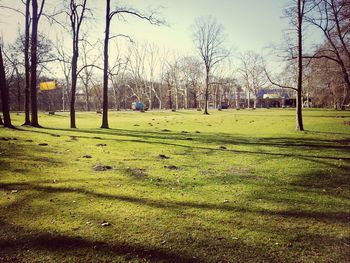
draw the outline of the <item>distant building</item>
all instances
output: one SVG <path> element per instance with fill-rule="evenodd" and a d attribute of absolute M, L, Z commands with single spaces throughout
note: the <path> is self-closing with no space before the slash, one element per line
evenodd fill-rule
<path fill-rule="evenodd" d="M 295 95 L 294 97 L 292 93 L 292 92 L 289 91 L 285 89 L 279 88 L 271 89 L 265 88 L 267 89 L 262 89 L 258 91 L 257 98 L 257 107 L 264 108 L 277 107 L 295 107 L 296 103 Z"/>

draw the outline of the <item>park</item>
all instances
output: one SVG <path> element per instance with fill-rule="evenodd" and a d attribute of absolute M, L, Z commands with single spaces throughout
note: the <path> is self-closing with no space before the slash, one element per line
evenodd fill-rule
<path fill-rule="evenodd" d="M 142 262 L 346 262 L 349 258 L 349 210 L 350 154 L 349 127 L 350 111 L 308 110 L 304 113 L 308 129 L 302 134 L 294 130 L 294 110 L 288 109 L 214 111 L 208 117 L 197 111 L 112 112 L 110 118 L 111 129 L 96 129 L 100 116 L 95 113 L 77 113 L 80 129 L 70 130 L 68 113 L 40 114 L 44 129 L 21 127 L 16 131 L 0 129 L 1 177 L 0 181 L 1 209 L 0 261 L 41 262 Z M 14 124 L 21 123 L 23 116 L 13 115 Z"/>
<path fill-rule="evenodd" d="M 0 263 L 150 262 L 247 263 L 265 262 L 288 263 L 350 263 L 350 0 L 220 0 L 179 0 L 175 1 L 155 0 L 0 0 Z"/>

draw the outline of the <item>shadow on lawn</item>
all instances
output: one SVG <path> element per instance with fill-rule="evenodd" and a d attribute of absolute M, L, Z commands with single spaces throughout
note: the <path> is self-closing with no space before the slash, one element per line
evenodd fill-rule
<path fill-rule="evenodd" d="M 0 189 L 9 191 L 13 189 L 24 190 L 33 190 L 40 191 L 44 193 L 77 193 L 84 194 L 90 197 L 94 197 L 99 198 L 119 201 L 143 205 L 155 208 L 175 210 L 181 211 L 183 209 L 199 209 L 210 210 L 240 212 L 257 214 L 274 216 L 291 217 L 296 219 L 299 218 L 311 219 L 319 221 L 334 222 L 349 222 L 349 213 L 343 212 L 322 212 L 314 211 L 292 210 L 270 210 L 257 207 L 252 202 L 248 208 L 233 204 L 209 203 L 193 202 L 171 201 L 169 200 L 163 201 L 137 197 L 115 194 L 98 193 L 82 188 L 54 187 L 48 186 L 34 185 L 30 183 L 0 183 Z"/>
<path fill-rule="evenodd" d="M 52 166 L 58 166 L 62 164 L 61 162 L 54 158 L 48 157 L 47 156 L 51 154 L 51 149 L 44 147 L 42 147 L 36 144 L 15 144 L 8 142 L 4 142 L 3 146 L 5 150 L 0 156 L 0 171 L 10 171 L 23 174 L 30 172 L 29 169 L 18 169 L 19 162 L 27 162 L 33 164 L 32 168 L 36 169 L 41 167 L 40 166 L 49 164 Z M 44 153 L 46 156 L 42 156 Z M 6 143 L 9 145 L 4 145 Z"/>
<path fill-rule="evenodd" d="M 323 149 L 342 151 L 347 154 L 350 150 L 350 145 L 343 144 L 349 144 L 349 140 L 328 140 L 296 138 L 286 138 L 282 137 L 276 138 L 267 138 L 239 137 L 234 135 L 220 134 L 202 134 L 200 135 L 163 132 L 138 131 L 132 130 L 110 129 L 106 131 L 104 130 L 80 130 L 62 129 L 44 128 L 46 129 L 24 130 L 24 131 L 47 134 L 54 136 L 57 134 L 48 131 L 56 131 L 71 132 L 65 136 L 72 137 L 71 133 L 81 133 L 98 135 L 121 136 L 136 138 L 137 139 L 125 139 L 107 138 L 84 136 L 75 136 L 76 138 L 112 141 L 134 142 L 139 143 L 154 144 L 184 147 L 196 149 L 222 151 L 246 154 L 253 154 L 290 157 L 311 158 L 337 160 L 341 157 L 327 156 L 317 154 L 313 155 L 295 153 L 294 147 L 297 147 L 297 150 L 306 152 L 315 151 L 319 152 Z M 248 150 L 226 150 L 215 148 L 199 146 L 195 144 L 188 145 L 186 144 L 180 144 L 176 141 L 187 141 L 191 137 L 191 142 L 209 144 L 232 146 L 252 146 L 273 147 L 277 149 L 289 150 L 294 153 L 286 153 Z M 350 157 L 342 157 L 343 160 L 350 161 Z"/>
<path fill-rule="evenodd" d="M 118 261 L 118 257 L 123 257 L 127 260 L 135 260 L 135 257 L 139 259 L 146 259 L 154 261 L 177 262 L 200 262 L 193 257 L 166 250 L 165 248 L 154 248 L 143 245 L 135 245 L 126 243 L 109 243 L 98 241 L 93 241 L 85 239 L 81 237 L 67 236 L 56 234 L 39 232 L 32 235 L 25 234 L 28 230 L 13 224 L 8 224 L 7 222 L 0 220 L 0 225 L 13 237 L 5 238 L 0 235 L 0 260 L 11 262 L 19 260 L 24 256 L 19 254 L 27 251 L 43 253 L 41 251 L 50 252 L 54 252 L 54 256 L 58 254 L 63 260 L 72 257 L 71 260 L 85 260 L 89 262 L 96 260 L 101 263 L 100 259 L 108 257 L 108 261 L 111 261 L 111 257 Z M 32 260 L 37 260 L 37 257 Z"/>

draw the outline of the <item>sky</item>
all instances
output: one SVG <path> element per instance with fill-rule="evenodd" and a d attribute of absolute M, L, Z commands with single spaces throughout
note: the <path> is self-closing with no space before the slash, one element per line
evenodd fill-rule
<path fill-rule="evenodd" d="M 191 26 L 197 17 L 210 15 L 216 18 L 224 27 L 227 38 L 226 45 L 233 50 L 234 54 L 251 50 L 261 53 L 266 53 L 267 48 L 272 44 L 280 44 L 283 40 L 283 31 L 289 28 L 288 19 L 283 18 L 283 10 L 291 0 L 178 0 L 142 0 L 112 1 L 112 9 L 118 2 L 144 11 L 160 7 L 161 17 L 166 20 L 167 25 L 155 26 L 135 18 L 129 18 L 125 21 L 113 19 L 111 29 L 112 34 L 122 33 L 129 35 L 138 42 L 146 41 L 154 43 L 160 47 L 172 50 L 179 55 L 196 54 L 192 39 Z M 103 38 L 105 2 L 104 0 L 88 0 L 88 4 L 93 11 L 94 19 L 89 21 L 83 30 L 88 32 L 91 38 Z M 0 10 L 0 33 L 3 37 L 5 42 L 10 42 L 15 39 L 19 28 L 23 21 L 23 17 L 7 10 Z M 54 38 L 57 33 L 56 29 L 48 25 L 43 19 L 39 29 Z M 0 3 L 11 3 L 11 6 L 15 6 L 15 2 L 20 0 L 0 0 Z M 70 36 L 66 33 L 65 38 L 69 44 Z M 46 12 L 51 11 L 52 7 L 47 5 Z M 61 2 L 58 0 L 51 0 L 51 4 Z M 316 38 L 312 37 L 306 39 L 311 42 Z M 23 6 L 19 2 L 18 6 Z M 314 32 L 309 32 L 310 36 Z"/>
<path fill-rule="evenodd" d="M 282 31 L 288 27 L 288 19 L 280 19 L 283 15 L 283 9 L 289 0 L 188 0 L 130 0 L 128 4 L 146 11 L 148 7 L 153 8 L 162 6 L 161 13 L 169 26 L 153 26 L 141 21 L 134 19 L 129 19 L 127 23 L 115 22 L 112 30 L 119 31 L 130 34 L 139 40 L 146 40 L 156 43 L 161 46 L 187 53 L 193 52 L 194 48 L 192 38 L 191 27 L 196 17 L 212 15 L 224 26 L 227 39 L 227 46 L 232 48 L 241 52 L 249 50 L 254 50 L 258 52 L 273 43 L 280 42 L 282 38 Z"/>

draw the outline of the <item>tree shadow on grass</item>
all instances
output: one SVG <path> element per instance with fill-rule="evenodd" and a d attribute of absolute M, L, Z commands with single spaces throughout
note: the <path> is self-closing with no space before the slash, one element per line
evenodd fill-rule
<path fill-rule="evenodd" d="M 8 224 L 7 222 L 0 220 L 0 225 L 10 233 L 10 238 L 5 238 L 0 235 L 0 258 L 3 262 L 21 260 L 25 251 L 38 252 L 53 252 L 56 257 L 63 259 L 69 258 L 74 261 L 78 259 L 90 261 L 96 260 L 96 256 L 103 259 L 107 257 L 109 261 L 123 258 L 127 260 L 133 260 L 137 259 L 141 261 L 143 259 L 160 262 L 201 262 L 191 256 L 170 251 L 160 247 L 154 248 L 144 245 L 136 245 L 132 244 L 115 242 L 111 243 L 90 240 L 79 237 L 61 235 L 44 232 L 35 233 L 34 235 L 28 235 L 27 230 L 13 224 Z M 31 259 L 36 261 L 36 258 Z"/>
<path fill-rule="evenodd" d="M 238 205 L 232 204 L 211 203 L 172 201 L 168 200 L 164 201 L 152 199 L 116 194 L 99 193 L 82 188 L 56 187 L 36 185 L 28 183 L 0 183 L 0 189 L 9 191 L 13 189 L 26 190 L 34 190 L 49 193 L 78 193 L 87 195 L 87 196 L 130 203 L 132 203 L 162 209 L 174 209 L 180 211 L 183 209 L 198 209 L 224 211 L 241 212 L 277 216 L 284 216 L 298 218 L 307 218 L 315 220 L 330 222 L 348 222 L 349 218 L 349 214 L 345 212 L 330 212 L 308 211 L 299 210 L 295 211 L 285 210 L 272 210 L 256 207 L 252 202 L 250 206 L 243 207 Z"/>
<path fill-rule="evenodd" d="M 338 160 L 339 157 L 319 155 L 299 154 L 295 152 L 295 146 L 300 151 L 310 152 L 310 150 L 319 151 L 323 149 L 337 150 L 338 151 L 342 150 L 346 153 L 348 153 L 350 149 L 350 145 L 343 145 L 345 140 L 324 140 L 314 139 L 292 138 L 252 138 L 240 137 L 233 135 L 209 134 L 198 136 L 191 136 L 191 142 L 199 142 L 205 144 L 223 144 L 231 146 L 258 146 L 273 147 L 278 150 L 280 149 L 289 150 L 294 153 L 286 153 L 246 150 L 235 150 L 214 148 L 202 146 L 198 146 L 197 144 L 181 144 L 176 141 L 188 141 L 189 134 L 185 136 L 180 133 L 175 133 L 173 134 L 143 131 L 121 130 L 114 130 L 118 132 L 109 132 L 98 130 L 83 130 L 57 129 L 47 128 L 42 130 L 24 130 L 26 131 L 51 135 L 55 133 L 48 132 L 48 130 L 52 130 L 68 132 L 91 134 L 100 134 L 112 136 L 122 136 L 136 138 L 134 139 L 98 138 L 87 136 L 75 136 L 76 138 L 101 140 L 121 142 L 130 142 L 162 145 L 183 147 L 206 150 L 223 151 L 236 153 L 265 155 L 289 157 L 295 157 Z M 342 157 L 343 160 L 350 161 L 350 157 Z"/>

